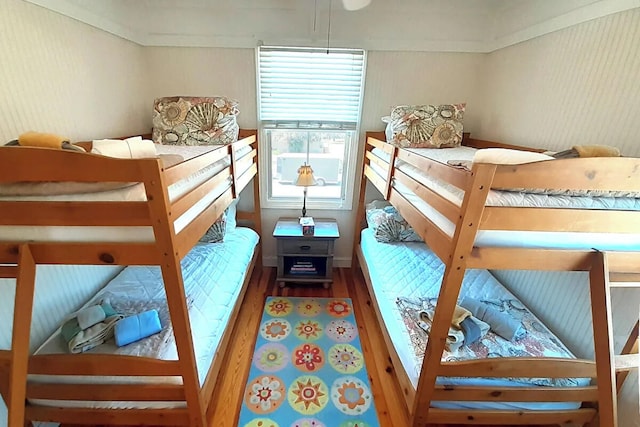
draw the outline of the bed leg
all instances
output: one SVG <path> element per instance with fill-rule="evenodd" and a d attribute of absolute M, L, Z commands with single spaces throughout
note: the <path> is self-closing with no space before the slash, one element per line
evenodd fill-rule
<path fill-rule="evenodd" d="M 26 425 L 25 414 L 26 391 L 28 367 L 30 335 L 34 294 L 36 267 L 29 245 L 23 243 L 19 248 L 18 273 L 17 272 L 11 351 L 11 359 L 9 373 L 9 381 L 7 405 L 8 409 L 8 427 L 16 427 Z"/>

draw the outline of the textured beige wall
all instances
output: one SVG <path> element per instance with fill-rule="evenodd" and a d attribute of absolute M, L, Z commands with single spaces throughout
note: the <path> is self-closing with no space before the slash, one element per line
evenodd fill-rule
<path fill-rule="evenodd" d="M 151 106 L 145 105 L 145 74 L 142 47 L 66 17 L 20 0 L 0 0 L 0 101 L 0 142 L 7 141 L 28 130 L 59 133 L 75 140 L 124 135 L 149 131 Z"/>
<path fill-rule="evenodd" d="M 474 131 L 479 128 L 484 104 L 482 99 L 481 82 L 482 72 L 486 59 L 486 54 L 462 53 L 410 52 L 370 51 L 367 58 L 367 69 L 361 126 L 361 130 L 384 130 L 384 124 L 380 118 L 390 114 L 392 107 L 399 105 L 457 103 L 467 102 L 465 114 L 465 128 Z"/>
<path fill-rule="evenodd" d="M 150 108 L 144 109 L 144 78 L 141 47 L 71 19 L 19 0 L 0 0 L 0 144 L 15 138 L 21 133 L 30 130 L 59 133 L 76 140 L 136 133 L 149 128 L 151 121 L 147 116 Z M 79 307 L 118 271 L 119 267 L 86 267 L 46 266 L 38 269 L 31 346 L 32 351 L 47 338 L 66 315 Z M 0 284 L 0 348 L 8 348 L 13 310 L 14 281 L 2 280 Z M 0 427 L 7 424 L 7 414 L 4 402 L 0 401 Z"/>
<path fill-rule="evenodd" d="M 256 66 L 254 49 L 196 48 L 171 48 L 149 47 L 144 49 L 144 56 L 149 74 L 147 81 L 149 97 L 145 101 L 145 105 L 152 106 L 154 98 L 169 96 L 224 96 L 237 100 L 239 104 L 238 122 L 241 128 L 257 128 Z"/>
<path fill-rule="evenodd" d="M 491 53 L 483 76 L 485 109 L 481 119 L 480 138 L 559 150 L 578 144 L 607 144 L 619 147 L 624 155 L 640 157 L 640 119 L 640 31 L 640 8 L 588 22 Z M 498 277 L 536 313 L 580 357 L 593 357 L 593 344 L 589 295 L 586 274 L 506 271 L 497 273 Z M 614 333 L 617 349 L 621 348 L 640 308 L 640 290 L 623 289 L 612 292 Z M 619 401 L 619 426 L 640 426 L 638 376 L 634 372 L 627 380 Z"/>
<path fill-rule="evenodd" d="M 486 73 L 482 79 L 485 91 L 483 95 L 484 103 L 479 134 L 481 138 L 560 150 L 579 144 L 606 144 L 618 146 L 624 155 L 640 155 L 640 122 L 637 118 L 640 114 L 640 7 L 632 10 L 604 17 L 496 51 L 488 55 Z"/>

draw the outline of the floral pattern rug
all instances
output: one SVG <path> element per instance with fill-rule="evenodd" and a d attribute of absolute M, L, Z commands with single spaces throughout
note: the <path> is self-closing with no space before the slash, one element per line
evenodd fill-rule
<path fill-rule="evenodd" d="M 248 379 L 244 392 L 238 427 L 370 427 L 379 426 L 352 306 L 351 299 L 325 298 L 267 297 L 265 304 Z"/>

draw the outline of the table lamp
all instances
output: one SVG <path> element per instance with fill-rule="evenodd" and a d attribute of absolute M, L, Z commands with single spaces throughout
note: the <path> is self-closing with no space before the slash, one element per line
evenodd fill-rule
<path fill-rule="evenodd" d="M 304 187 L 303 194 L 304 192 L 303 200 L 302 215 L 303 219 L 306 215 L 306 203 L 307 187 L 310 186 L 316 185 L 316 183 L 311 166 L 306 164 L 306 161 L 298 170 L 298 177 L 295 183 L 296 186 L 300 186 Z"/>

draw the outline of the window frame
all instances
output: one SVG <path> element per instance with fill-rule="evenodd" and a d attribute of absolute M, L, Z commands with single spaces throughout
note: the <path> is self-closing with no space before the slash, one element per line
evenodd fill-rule
<path fill-rule="evenodd" d="M 358 114 L 354 129 L 347 129 L 343 131 L 353 132 L 353 140 L 351 144 L 345 144 L 342 164 L 343 170 L 341 186 L 344 191 L 344 198 L 322 198 L 307 195 L 306 203 L 307 209 L 316 210 L 352 210 L 354 195 L 356 191 L 355 180 L 357 171 L 360 131 L 362 116 L 367 63 L 367 52 L 362 49 L 330 49 L 334 51 L 361 51 L 363 68 L 359 96 Z M 313 129 L 297 127 L 265 127 L 261 115 L 260 53 L 260 47 L 255 48 L 258 128 L 260 137 L 259 144 L 260 148 L 259 153 L 260 167 L 259 171 L 261 186 L 264 190 L 260 193 L 261 206 L 265 208 L 296 209 L 301 208 L 303 192 L 301 187 L 299 194 L 286 197 L 278 196 L 272 196 L 271 186 L 274 175 L 271 142 L 267 131 L 274 130 L 298 130 L 322 132 L 324 130 L 333 130 L 340 131 L 340 129 Z M 315 50 L 322 51 L 327 49 L 302 47 L 280 47 L 283 49 Z M 283 124 L 291 120 L 280 120 Z M 279 47 L 269 46 L 270 50 Z M 269 119 L 269 124 L 275 121 Z"/>

